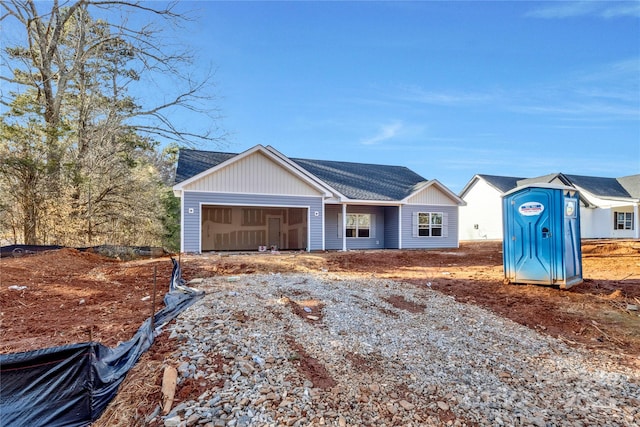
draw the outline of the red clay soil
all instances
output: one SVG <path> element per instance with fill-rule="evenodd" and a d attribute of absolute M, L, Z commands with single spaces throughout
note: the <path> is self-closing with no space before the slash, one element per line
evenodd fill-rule
<path fill-rule="evenodd" d="M 479 305 L 522 324 L 572 343 L 611 350 L 633 356 L 640 354 L 640 316 L 633 308 L 640 306 L 640 241 L 583 241 L 584 283 L 565 290 L 547 286 L 504 285 L 500 242 L 463 242 L 458 250 L 362 251 L 311 253 L 194 255 L 182 257 L 184 279 L 243 273 L 330 271 L 364 277 L 376 276 L 400 280 L 428 291 L 428 287 L 453 296 L 460 302 Z M 156 311 L 162 307 L 162 297 L 168 290 L 172 266 L 170 257 L 123 262 L 71 249 L 63 249 L 40 254 L 0 260 L 0 353 L 9 353 L 93 340 L 112 347 L 130 338 L 152 311 L 154 265 L 157 269 Z M 303 316 L 322 316 L 322 308 L 303 296 L 289 295 L 293 309 Z M 403 298 L 399 295 L 390 304 L 403 304 Z"/>
<path fill-rule="evenodd" d="M 121 262 L 88 252 L 81 252 L 74 249 L 62 249 L 18 258 L 3 258 L 0 262 L 0 353 L 19 352 L 80 342 L 95 341 L 114 347 L 121 341 L 129 340 L 152 312 L 154 265 L 157 269 L 155 312 L 163 307 L 163 296 L 168 291 L 172 269 L 171 258 Z"/>
<path fill-rule="evenodd" d="M 640 368 L 640 312 L 633 309 L 640 306 L 640 241 L 582 241 L 584 282 L 565 291 L 551 286 L 503 285 L 502 255 L 500 242 L 463 242 L 458 250 L 360 251 L 316 253 L 209 254 L 182 256 L 183 278 L 188 279 L 240 274 L 330 271 L 361 278 L 373 276 L 401 281 L 429 292 L 435 290 L 455 297 L 459 302 L 478 305 L 541 332 L 555 336 L 572 345 L 612 351 L 626 358 L 631 365 Z M 154 266 L 157 272 L 156 311 L 162 308 L 162 297 L 168 290 L 172 267 L 170 257 L 123 262 L 71 249 L 63 249 L 40 254 L 0 259 L 0 353 L 24 351 L 92 340 L 112 347 L 131 338 L 152 311 Z M 131 425 L 132 410 L 143 420 L 160 401 L 160 381 L 165 358 L 177 345 L 164 334 L 159 336 L 128 376 L 114 401 L 96 426 Z M 312 323 L 323 317 L 323 304 L 304 295 L 285 295 L 292 311 Z M 307 376 L 330 387 L 331 377 L 296 343 L 292 342 L 299 359 L 299 368 Z M 176 391 L 178 398 L 195 397 L 216 384 L 192 381 L 182 384 Z M 365 359 L 358 355 L 346 355 L 352 365 L 363 372 L 379 369 L 377 361 Z M 399 294 L 387 299 L 390 304 L 406 310 L 420 309 Z"/>

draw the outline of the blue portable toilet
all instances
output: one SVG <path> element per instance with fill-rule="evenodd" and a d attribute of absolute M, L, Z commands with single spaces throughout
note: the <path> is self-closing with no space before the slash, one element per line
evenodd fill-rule
<path fill-rule="evenodd" d="M 534 184 L 515 188 L 503 195 L 503 262 L 506 283 L 557 285 L 563 290 L 582 282 L 582 263 L 580 233 L 579 193 L 575 188 L 556 184 Z"/>

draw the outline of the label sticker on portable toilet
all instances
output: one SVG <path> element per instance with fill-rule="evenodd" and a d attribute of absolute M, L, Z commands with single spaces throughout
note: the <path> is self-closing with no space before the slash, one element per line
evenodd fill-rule
<path fill-rule="evenodd" d="M 538 202 L 528 202 L 519 206 L 518 211 L 521 215 L 526 216 L 534 216 L 539 215 L 543 212 L 545 208 L 543 204 Z"/>
<path fill-rule="evenodd" d="M 575 201 L 571 200 L 566 200 L 565 203 L 565 215 L 566 217 L 575 218 L 576 211 L 575 206 L 576 208 L 576 204 Z"/>

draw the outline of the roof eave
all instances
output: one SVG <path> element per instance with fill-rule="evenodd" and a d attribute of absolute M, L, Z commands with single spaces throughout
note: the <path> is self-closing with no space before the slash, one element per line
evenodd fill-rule
<path fill-rule="evenodd" d="M 259 144 L 200 173 L 173 186 L 174 194 L 178 191 L 182 191 L 184 187 L 198 180 L 205 176 L 210 174 L 259 151 L 268 157 L 284 166 L 288 169 L 295 175 L 303 180 L 321 193 L 325 197 L 330 197 L 334 196 L 330 187 L 307 172 L 276 150 L 269 146 L 265 147 Z"/>

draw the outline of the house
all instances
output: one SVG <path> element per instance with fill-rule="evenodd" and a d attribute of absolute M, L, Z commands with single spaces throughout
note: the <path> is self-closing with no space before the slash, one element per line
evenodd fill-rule
<path fill-rule="evenodd" d="M 333 161 L 289 158 L 270 146 L 257 145 L 239 154 L 182 149 L 179 154 L 174 194 L 181 199 L 181 251 L 188 252 L 239 250 L 263 250 L 274 247 L 285 250 L 413 249 L 424 248 L 452 248 L 458 246 L 458 208 L 465 203 L 436 179 L 427 180 L 405 167 Z"/>
<path fill-rule="evenodd" d="M 606 178 L 555 173 L 532 178 L 511 177 L 477 174 L 468 182 L 459 195 L 466 203 L 460 210 L 459 240 L 502 239 L 502 195 L 510 190 L 524 185 L 540 183 L 555 183 L 576 188 L 580 194 L 581 238 L 640 238 L 640 228 L 638 216 L 640 197 L 640 175 L 634 175 L 618 178 Z"/>

